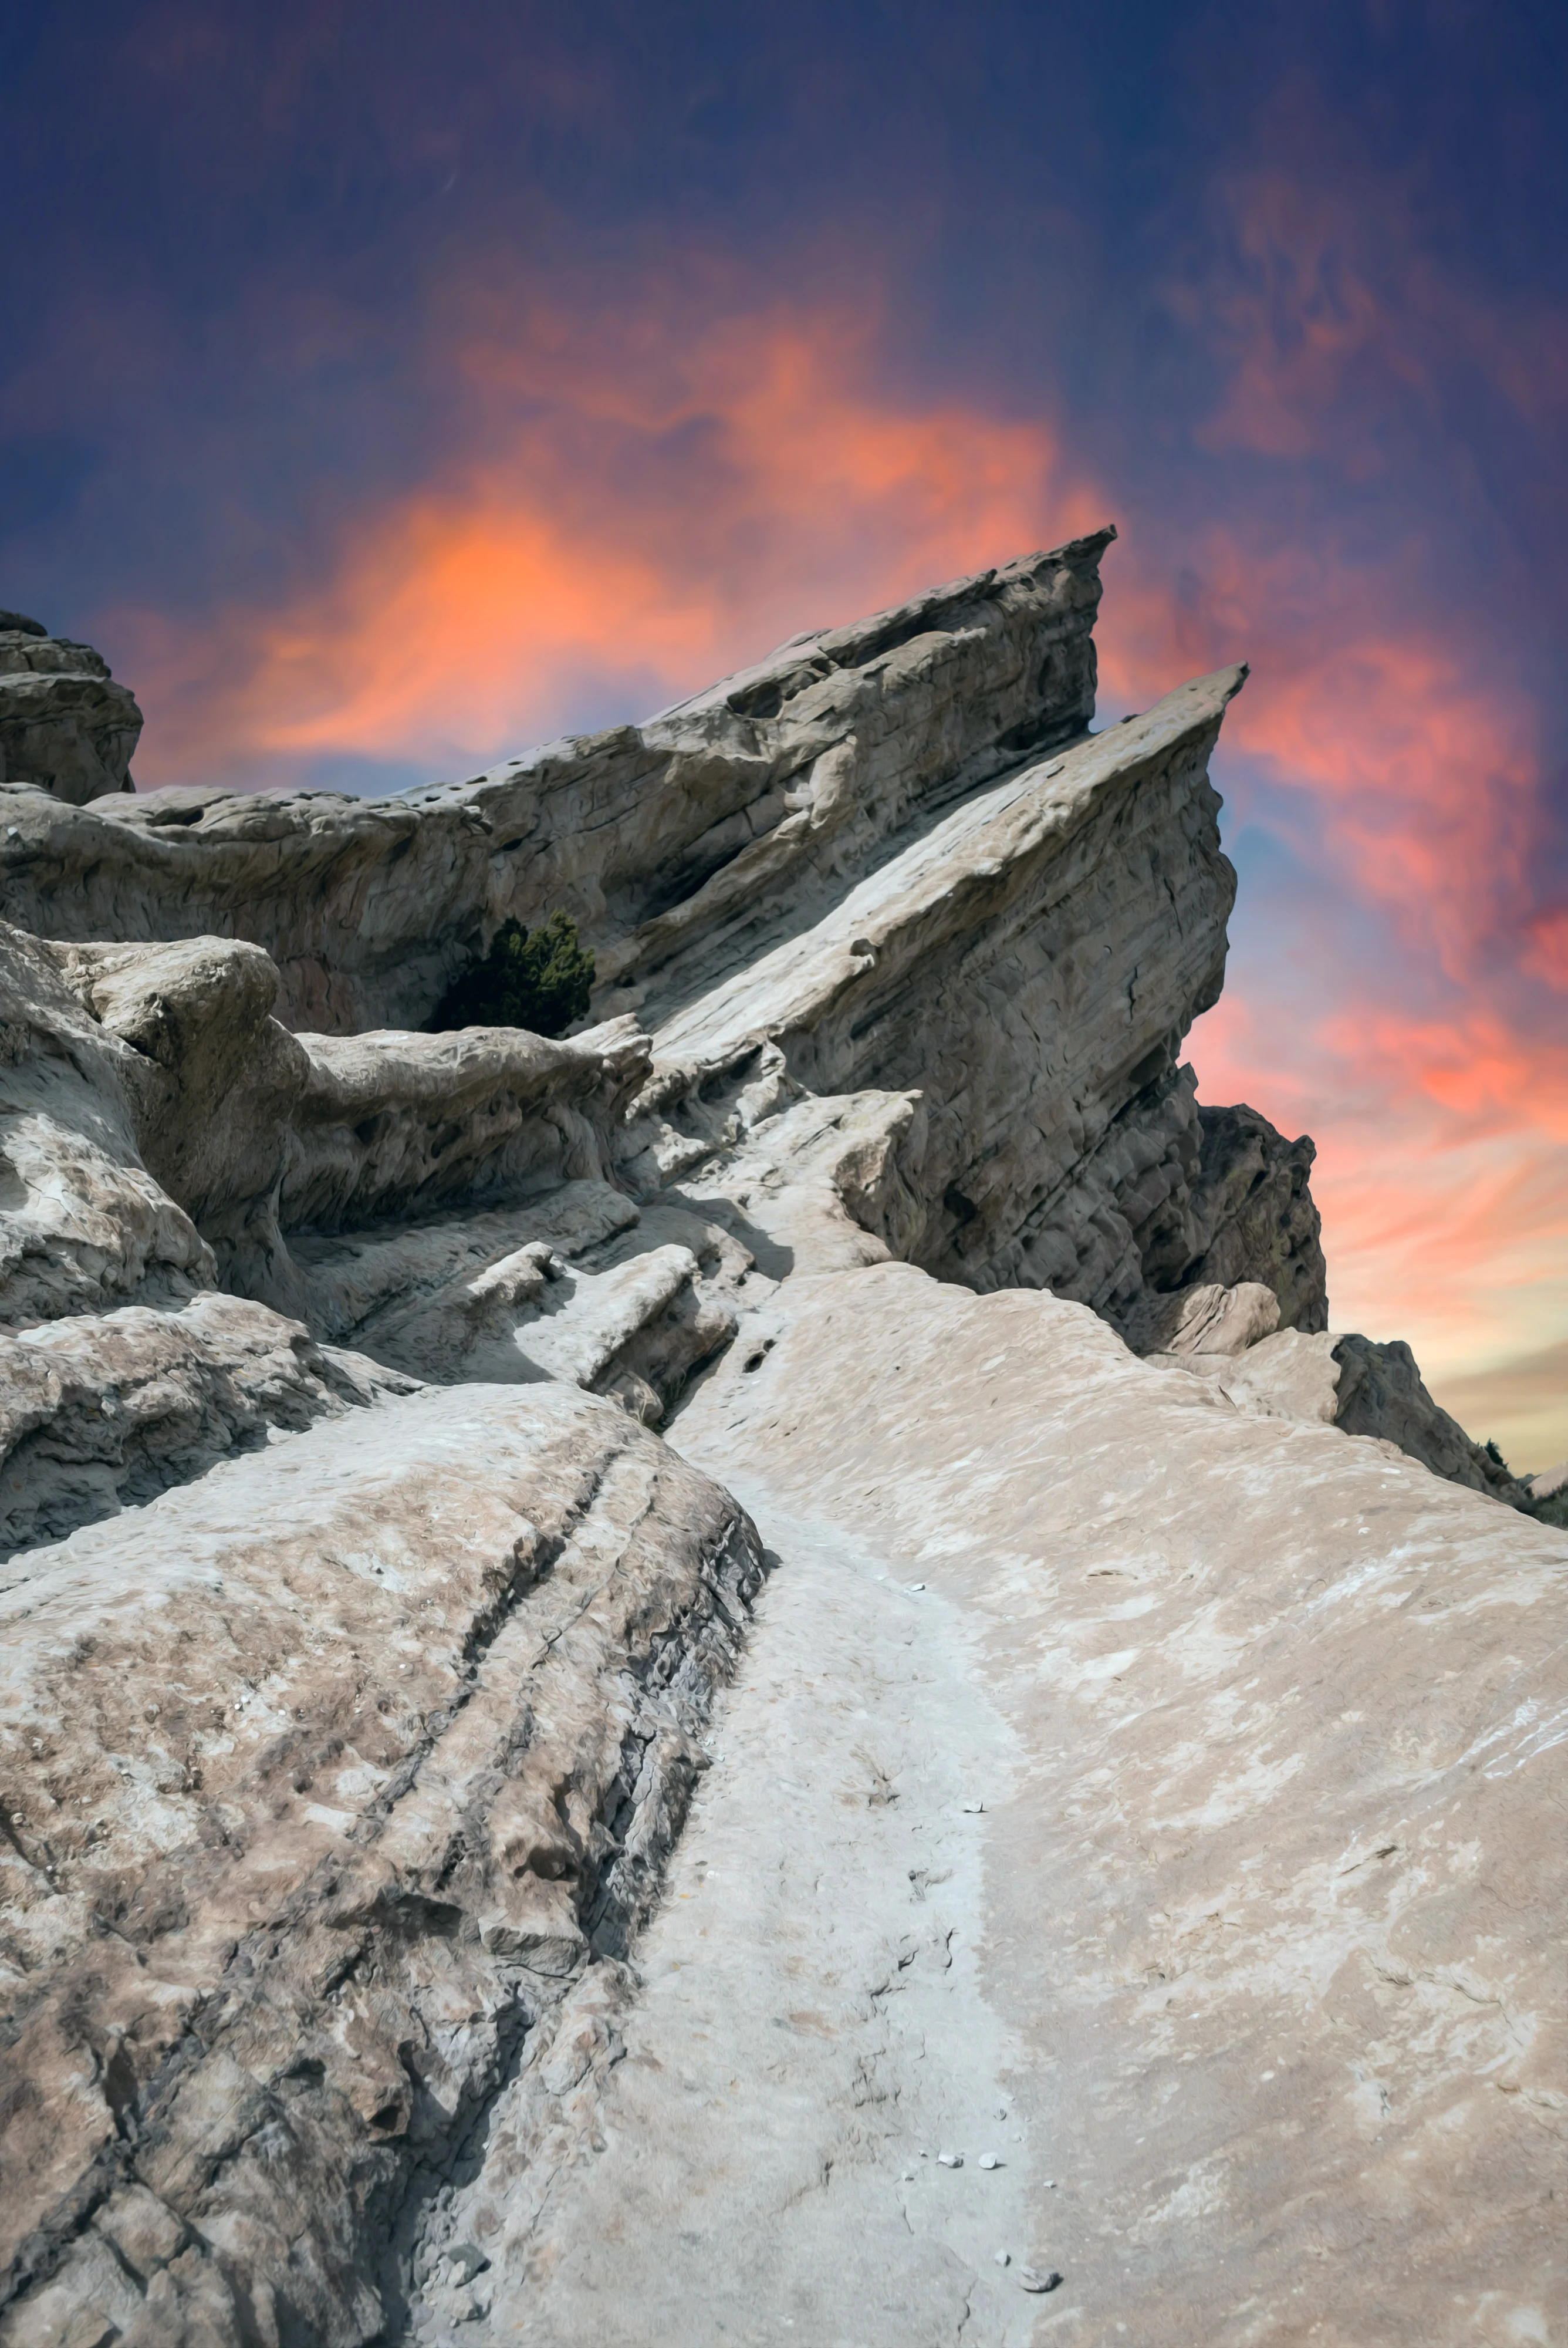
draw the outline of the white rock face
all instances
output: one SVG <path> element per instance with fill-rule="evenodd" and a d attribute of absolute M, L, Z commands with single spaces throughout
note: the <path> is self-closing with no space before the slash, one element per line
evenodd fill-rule
<path fill-rule="evenodd" d="M 272 1428 L 292 1431 L 416 1384 L 359 1356 L 316 1344 L 303 1327 L 241 1299 L 206 1291 L 175 1312 L 128 1306 L 105 1316 L 73 1316 L 0 1335 L 0 1546 L 5 1553 L 55 1539 L 200 1474 L 231 1453 L 265 1444 Z"/>
<path fill-rule="evenodd" d="M 328 2340 L 378 2332 L 404 2198 L 435 2187 L 518 2045 L 587 1960 L 618 1961 L 651 1895 L 701 1755 L 694 1741 L 762 1579 L 759 1546 L 737 1505 L 614 1406 L 554 1385 L 412 1394 L 231 1462 L 131 1514 L 15 1560 L 1 1603 L 12 2078 L 29 2084 L 5 2136 L 3 2255 L 38 2278 L 0 2337 L 32 2340 L 86 2303 L 139 2342 L 166 2341 L 202 2316 L 219 2337 L 245 2337 L 247 2298 Z M 96 2240 L 117 2236 L 128 2191 L 156 2239 L 135 2284 L 104 2303 Z"/>
<path fill-rule="evenodd" d="M 1331 1334 L 1307 1142 L 1241 1108 L 1198 1108 L 1182 1039 L 1220 990 L 1234 885 L 1206 764 L 1241 668 L 1184 685 L 1140 717 L 1090 732 L 1101 535 L 810 637 L 663 716 L 390 802 L 178 792 L 77 808 L 28 787 L 3 792 L 0 988 L 0 2348 L 162 2343 L 709 2340 L 1027 2341 L 1055 2321 L 1096 2342 L 1294 2337 L 1326 2243 L 1379 2337 L 1546 2338 L 1538 2128 L 1555 2106 L 1543 1873 L 1563 1541 L 1497 1501 L 1523 1495 L 1427 1396 L 1407 1349 Z M 418 1025 L 503 921 L 571 911 L 600 957 L 594 1025 L 569 1038 Z M 644 1935 L 692 1790 L 704 1770 L 694 1829 Z"/>
<path fill-rule="evenodd" d="M 320 791 L 261 798 L 219 791 L 168 790 L 76 814 L 42 794 L 18 793 L 5 808 L 0 847 L 8 917 L 43 933 L 82 940 L 179 938 L 205 932 L 256 941 L 279 964 L 289 1025 L 337 1033 L 423 1023 L 461 967 L 509 914 L 528 922 L 561 905 L 600 952 L 603 981 L 657 971 L 671 983 L 689 953 L 727 942 L 738 965 L 774 919 L 794 920 L 815 891 L 866 866 L 897 829 L 1041 747 L 1081 733 L 1094 711 L 1093 638 L 1105 532 L 931 592 L 862 623 L 800 637 L 758 665 L 643 726 L 553 744 L 479 778 L 373 802 Z"/>
<path fill-rule="evenodd" d="M 744 1815 L 716 1770 L 641 1958 L 650 1987 L 620 2019 L 630 2059 L 608 2078 L 570 2180 L 477 2287 L 491 2313 L 468 2337 L 569 2343 L 744 2338 L 748 2312 L 782 2309 L 803 2337 L 894 2343 L 949 2337 L 966 2307 L 979 2339 L 1045 2338 L 994 2251 L 1063 2276 L 1048 2306 L 1067 2337 L 1163 2343 L 1552 2337 L 1562 2293 L 1563 2013 L 1562 1661 L 1568 1540 L 1373 1442 L 1235 1409 L 1205 1383 L 1140 1364 L 1081 1307 L 1017 1291 L 982 1297 L 891 1264 L 786 1285 L 772 1307 L 767 1356 L 748 1371 L 738 1345 L 674 1423 L 673 1440 L 743 1494 L 781 1555 L 720 1744 L 753 1778 Z M 822 1661 L 807 1661 L 788 1592 L 798 1560 L 823 1618 Z M 790 1704 L 791 1747 L 768 1746 L 767 1700 Z M 812 1900 L 817 1876 L 838 1869 L 835 1914 Z M 866 1853 L 864 1908 L 840 1852 Z M 482 2218 L 483 2178 L 460 2205 L 466 2225 Z"/>

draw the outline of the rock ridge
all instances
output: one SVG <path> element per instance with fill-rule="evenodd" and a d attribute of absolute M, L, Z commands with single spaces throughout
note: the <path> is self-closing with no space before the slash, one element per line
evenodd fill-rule
<path fill-rule="evenodd" d="M 1537 1851 L 1562 1541 L 1500 1502 L 1530 1494 L 1440 1411 L 1401 1346 L 1331 1330 L 1311 1144 L 1244 1107 L 1200 1106 L 1184 1043 L 1220 994 L 1235 878 L 1208 761 L 1245 668 L 1177 686 L 1146 712 L 1096 731 L 1092 629 L 1107 531 L 794 640 L 744 672 L 639 726 L 548 746 L 470 780 L 379 801 L 161 791 L 89 802 L 28 778 L 0 787 L 0 2348 L 643 2335 L 630 2280 L 697 2242 L 827 2337 L 820 2276 L 842 2271 L 872 2347 L 990 2323 L 999 2348 L 1033 2336 L 1015 2283 L 981 2289 L 970 2221 L 942 2216 L 888 2164 L 918 2157 L 896 2116 L 933 2094 L 890 2002 L 917 1989 L 920 2029 L 983 2040 L 1043 2143 L 1067 2125 L 1051 2078 L 1109 2116 L 1101 2149 L 1073 2139 L 1139 2265 L 1138 2323 L 1149 2343 L 1218 2338 L 1193 2278 L 1223 2271 L 1231 2308 L 1294 2324 L 1306 2238 L 1291 2218 L 1287 2256 L 1232 2171 L 1276 2176 L 1362 2268 L 1358 2195 L 1445 2288 L 1469 2287 L 1379 2151 L 1392 2078 L 1414 2078 L 1422 2117 L 1390 2123 L 1410 2174 L 1522 2177 L 1519 2114 L 1547 2127 L 1562 2094 L 1526 1853 Z M 569 911 L 599 958 L 590 1024 L 560 1038 L 422 1023 L 503 922 Z M 781 1625 L 844 1611 L 815 1657 L 795 1650 L 793 1771 L 717 1844 L 775 1889 L 739 1910 L 688 1869 L 685 1936 L 657 1909 L 683 1817 L 759 1798 L 745 1751 Z M 777 2127 L 790 2182 L 695 2171 L 658 1967 L 684 1948 L 703 2029 L 746 2126 Z M 1476 2337 L 1545 2337 L 1537 2216 L 1477 2187 L 1465 2257 L 1507 2259 L 1506 2310 Z M 760 2048 L 716 1945 L 773 1916 L 757 1978 L 799 1976 Z M 1066 2319 L 1112 2348 L 1115 2279 L 1076 2218 Z M 824 1881 L 853 1882 L 866 1806 L 897 1868 L 839 1938 L 822 1922 Z M 1332 2009 L 1289 2125 L 1264 2103 L 1303 2001 Z M 692 2348 L 733 2337 L 741 2303 L 671 2280 Z M 1067 1855 L 1060 1930 L 998 1885 Z M 1189 2102 L 1170 2065 L 1172 1983 L 1199 1981 Z M 1389 2337 L 1430 2332 L 1433 2283 L 1400 2266 Z M 929 1582 L 948 1610 L 939 1671 L 907 1616 Z M 1265 1962 L 1259 1885 L 1273 1885 L 1301 1949 Z M 980 1748 L 1036 1789 L 1001 1825 Z M 1009 2202 L 1047 2192 L 1026 2147 Z M 1140 2145 L 1172 2164 L 1153 2203 Z"/>

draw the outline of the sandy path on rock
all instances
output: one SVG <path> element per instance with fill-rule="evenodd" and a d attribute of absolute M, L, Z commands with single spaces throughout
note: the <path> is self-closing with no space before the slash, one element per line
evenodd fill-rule
<path fill-rule="evenodd" d="M 601 2151 L 562 2171 L 522 2270 L 492 2271 L 489 2322 L 464 2326 L 464 2339 L 523 2340 L 538 2348 L 799 2342 L 815 2348 L 928 2348 L 964 2338 L 1021 2347 L 1042 2304 L 1019 2288 L 1017 2264 L 1056 2254 L 1055 2203 L 1009 2092 L 1013 2048 L 981 1993 L 978 1967 L 985 1814 L 965 1805 L 1005 1799 L 1014 1760 L 1009 1733 L 982 1692 L 960 1609 L 891 1577 L 886 1559 L 825 1528 L 785 1519 L 753 1492 L 779 1556 L 741 1672 L 716 1724 L 716 1766 L 703 1781 L 671 1870 L 666 1899 L 637 1953 L 644 1988 L 621 2024 L 628 2054 L 612 2072 L 600 2112 Z"/>
<path fill-rule="evenodd" d="M 504 2113 L 466 2209 L 490 2326 L 452 2336 L 579 2348 L 809 2341 L 814 2348 L 1549 2348 L 1563 2302 L 1561 1902 L 1564 1546 L 1561 1536 L 1337 1430 L 1241 1415 L 1186 1379 L 1141 1365 L 1084 1309 L 1024 1291 L 979 1297 L 893 1264 L 792 1285 L 745 1350 L 695 1393 L 672 1439 L 744 1501 L 778 1559 L 707 1776 L 616 2017 L 628 2054 L 593 2077 L 542 2044 L 534 2059 L 577 2098 L 543 2158 L 504 2156 Z M 1022 2261 L 1064 2276 L 1044 2298 L 1018 2288 Z"/>

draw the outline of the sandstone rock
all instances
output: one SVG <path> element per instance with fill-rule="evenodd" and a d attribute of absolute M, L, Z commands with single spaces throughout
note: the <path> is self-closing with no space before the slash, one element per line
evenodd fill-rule
<path fill-rule="evenodd" d="M 1180 689 L 1149 713 L 981 790 L 855 888 L 825 917 L 654 1030 L 655 1100 L 678 1121 L 682 1093 L 709 1102 L 724 1084 L 747 1081 L 770 1046 L 797 1087 L 835 1097 L 861 1087 L 920 1096 L 919 1162 L 906 1176 L 924 1211 L 901 1248 L 932 1269 L 985 1287 L 1010 1281 L 1052 1287 L 1104 1306 L 1142 1294 L 1142 1259 L 1121 1199 L 1173 1159 L 1163 1196 L 1181 1181 L 1181 1116 L 1169 1119 L 1176 1045 L 1189 1021 L 1218 996 L 1234 874 L 1221 853 L 1205 763 L 1225 706 L 1245 674 L 1235 669 Z"/>
<path fill-rule="evenodd" d="M 920 1108 L 876 1203 L 896 1210 L 895 1251 L 980 1287 L 1018 1280 L 1081 1296 L 1116 1319 L 1214 1261 L 1274 1285 L 1289 1325 L 1322 1285 L 1305 1163 L 1250 1113 L 1244 1146 L 1208 1145 L 1176 1054 L 1185 1026 L 1218 994 L 1234 877 L 1220 850 L 1205 757 L 1239 670 L 1182 689 L 1148 715 L 1088 739 L 1100 536 L 934 593 L 857 627 L 797 640 L 760 668 L 635 729 L 547 751 L 465 788 L 374 805 L 314 797 L 304 806 L 189 793 L 26 833 L 15 851 L 8 903 L 44 928 L 81 937 L 95 901 L 123 933 L 204 923 L 262 937 L 280 960 L 277 1003 L 292 1024 L 367 1022 L 385 1001 L 427 1012 L 461 949 L 442 909 L 460 876 L 468 923 L 538 916 L 553 890 L 598 947 L 609 1004 L 635 1002 L 653 1028 L 660 1072 L 621 1162 L 633 1187 L 662 1182 L 742 1137 L 764 1062 L 783 1097 L 920 1093 Z M 309 1311 L 283 1239 L 470 1195 L 497 1195 L 571 1177 L 617 1177 L 601 1136 L 528 1119 L 508 1148 L 488 1113 L 495 1049 L 384 1035 L 310 1041 L 304 1086 L 256 973 L 210 939 L 153 952 L 82 945 L 83 969 L 107 1024 L 170 1066 L 171 1025 L 213 1037 L 208 1066 L 249 1072 L 213 1117 L 176 1116 L 168 1082 L 145 1080 L 144 1148 L 215 1249 L 224 1280 L 295 1316 Z M 270 1135 L 241 1194 L 220 1169 L 169 1166 L 169 1131 L 186 1128 L 210 1159 L 225 1124 Z M 180 1090 L 209 1096 L 197 1052 L 178 1044 Z M 281 1188 L 248 1179 L 286 1144 Z M 1061 757 L 1019 761 L 1031 745 L 1061 742 Z"/>
<path fill-rule="evenodd" d="M 360 1342 L 377 1360 L 446 1384 L 466 1379 L 504 1384 L 561 1377 L 583 1387 L 619 1394 L 645 1423 L 656 1422 L 692 1371 L 733 1336 L 736 1317 L 722 1302 L 699 1295 L 697 1258 L 680 1244 L 648 1248 L 596 1273 L 575 1271 L 543 1241 L 531 1241 L 425 1296 L 380 1313 L 360 1332 Z"/>
<path fill-rule="evenodd" d="M 1150 1353 L 1146 1357 L 1152 1365 L 1197 1374 L 1239 1409 L 1260 1415 L 1327 1425 L 1335 1425 L 1339 1406 L 1341 1372 L 1333 1334 L 1289 1330 L 1265 1336 L 1235 1355 L 1214 1353 Z"/>
<path fill-rule="evenodd" d="M 1237 1356 L 1278 1330 L 1281 1310 L 1274 1289 L 1255 1282 L 1230 1288 L 1206 1282 L 1187 1287 L 1169 1296 L 1149 1295 L 1137 1317 L 1140 1343 L 1128 1332 L 1136 1350 L 1155 1354 Z"/>
<path fill-rule="evenodd" d="M 1215 2304 L 1295 2321 L 1258 2203 L 1323 2209 L 1361 2277 L 1355 2177 L 1393 2212 L 1378 2242 L 1419 2240 L 1436 2160 L 1471 2147 L 1482 2204 L 1394 2294 L 1419 2331 L 1484 2224 L 1504 2247 L 1512 2338 L 1532 2333 L 1538 2233 L 1518 2192 L 1522 2099 L 1550 2095 L 1536 1924 L 1486 1903 L 1540 1824 L 1528 1707 L 1545 1701 L 1549 1536 L 1416 1466 L 1512 1498 L 1396 1349 L 1329 1335 L 1310 1158 L 1249 1109 L 1199 1109 L 1182 1039 L 1221 987 L 1233 886 L 1206 761 L 1242 669 L 1196 680 L 1120 726 L 1090 734 L 1101 535 L 807 638 L 662 716 L 386 803 L 183 791 L 75 808 L 34 788 L 8 790 L 0 968 L 0 1486 L 6 1809 L 0 2343 L 483 2340 L 732 2339 L 788 2296 L 835 2338 L 825 2275 L 880 2348 L 960 2329 L 1020 2347 L 1033 2314 L 1015 2286 L 985 2299 L 965 2185 L 1102 2334 L 1117 2243 L 1140 2339 L 1213 2338 Z M 558 1042 L 507 1029 L 418 1032 L 437 997 L 502 920 L 570 910 L 600 958 L 600 1024 Z M 1018 2081 L 1030 2127 L 1096 2121 L 1050 2156 L 1071 2240 L 1034 2235 L 1024 2134 L 915 2213 L 876 2197 L 935 2145 L 988 2144 Z M 764 1579 L 745 1499 L 791 1570 L 735 1709 L 699 1743 Z M 625 1962 L 704 1761 L 716 1806 L 635 1976 Z M 1335 2088 L 1336 2048 L 1363 2082 L 1414 2077 L 1420 2116 L 1381 2154 L 1368 2098 Z M 1257 2096 L 1300 2023 L 1307 2100 L 1279 2137 Z M 1491 2013 L 1525 2016 L 1518 2098 L 1491 2107 Z M 1403 1849 L 1414 1853 L 1373 1926 L 1350 1911 Z"/>
<path fill-rule="evenodd" d="M 97 2240 L 137 2219 L 147 2302 L 107 2310 L 129 2338 L 168 2339 L 203 2319 L 237 2339 L 257 2303 L 298 2335 L 364 2339 L 381 2327 L 399 2210 L 447 2165 L 477 2108 L 588 1951 L 615 1958 L 649 1899 L 700 1758 L 694 1740 L 761 1576 L 755 1537 L 734 1503 L 612 1406 L 554 1385 L 408 1395 L 224 1466 L 129 1515 L 15 1560 L 1 1601 L 8 1935 L 14 2094 L 0 2149 L 2 2254 L 67 2311 L 103 2307 Z M 0 2335 L 26 2339 L 26 2298 Z"/>
<path fill-rule="evenodd" d="M 1146 1349 L 1152 1363 L 1200 1375 L 1239 1408 L 1265 1415 L 1317 1421 L 1398 1447 L 1440 1477 L 1518 1507 L 1529 1501 L 1530 1491 L 1441 1409 L 1424 1386 L 1409 1347 L 1402 1343 L 1378 1344 L 1361 1335 L 1288 1330 L 1254 1339 L 1253 1327 L 1272 1325 L 1266 1304 L 1257 1321 L 1240 1301 L 1251 1295 L 1273 1303 L 1272 1291 L 1204 1287 L 1148 1303 L 1142 1316 L 1141 1329 L 1159 1341 Z"/>
<path fill-rule="evenodd" d="M 1341 1368 L 1337 1423 L 1346 1430 L 1391 1440 L 1442 1478 L 1505 1500 L 1516 1500 L 1522 1492 L 1516 1480 L 1440 1407 L 1425 1387 L 1409 1346 L 1399 1341 L 1379 1344 L 1356 1334 L 1340 1338 L 1333 1350 Z"/>
<path fill-rule="evenodd" d="M 146 1302 L 182 1301 L 213 1278 L 213 1257 L 190 1218 L 149 1173 L 138 1154 L 135 1105 L 140 1076 L 134 1047 L 105 1032 L 64 980 L 57 952 L 0 922 L 0 1325 L 15 1326 L 64 1313 L 109 1309 L 134 1297 Z"/>
<path fill-rule="evenodd" d="M 26 784 L 58 799 L 78 805 L 133 788 L 128 768 L 144 722 L 131 692 L 112 680 L 107 663 L 88 645 L 50 637 L 40 623 L 15 613 L 0 613 L 0 785 Z"/>
<path fill-rule="evenodd" d="M 328 1033 L 422 1025 L 450 983 L 509 915 L 529 924 L 561 906 L 598 952 L 605 991 L 656 970 L 669 990 L 692 955 L 719 950 L 738 968 L 771 923 L 797 924 L 814 892 L 866 867 L 899 826 L 1014 764 L 1028 751 L 1081 733 L 1094 709 L 1093 625 L 1107 531 L 925 594 L 871 620 L 796 639 L 759 665 L 642 726 L 553 744 L 477 778 L 372 802 L 319 791 L 265 797 L 199 789 L 165 790 L 73 816 L 49 799 L 17 797 L 0 849 L 8 917 L 47 935 L 85 941 L 226 934 L 261 943 L 281 968 L 287 1024 Z"/>
<path fill-rule="evenodd" d="M 1005 2076 L 1025 2222 L 1063 2272 L 1071 2337 L 1190 2344 L 1288 2337 L 1321 2283 L 1335 2340 L 1545 2333 L 1560 2293 L 1561 2135 L 1563 1994 L 1553 1921 L 1564 1893 L 1558 1714 L 1568 1552 L 1562 1537 L 1378 1446 L 1231 1408 L 1197 1379 L 1139 1364 L 1081 1307 L 1025 1292 L 974 1296 L 891 1263 L 784 1286 L 768 1314 L 775 1343 L 751 1374 L 740 1342 L 673 1423 L 673 1441 L 741 1491 L 781 1552 L 745 1683 L 793 1692 L 792 1742 L 833 1769 L 852 1743 L 897 1757 L 899 1844 L 863 1896 L 876 1907 L 858 1943 L 852 1848 L 825 1854 L 753 1780 L 739 1813 L 717 1772 L 645 1952 L 646 2013 L 621 2017 L 630 2055 L 598 2097 L 594 2128 L 610 2150 L 573 2166 L 495 2291 L 488 2339 L 522 2316 L 542 2348 L 652 2337 L 679 2306 L 693 2348 L 730 2336 L 760 2293 L 822 2339 L 848 2303 L 870 2348 L 917 2336 L 906 2311 L 944 2251 L 967 2276 L 979 2337 L 1011 2339 L 980 2278 L 992 2221 L 891 2193 L 938 2065 L 944 2096 Z M 912 1899 L 911 1835 L 923 1867 L 943 1795 L 978 1753 L 988 1755 L 984 1865 Z M 809 1571 L 831 1673 L 771 1650 L 794 1573 Z M 816 1870 L 843 1865 L 816 1938 L 786 1939 L 793 1910 L 765 1895 L 780 1879 L 801 1901 Z M 935 1902 L 948 1964 L 900 1972 L 900 1940 Z M 784 2011 L 816 2017 L 771 2074 L 764 2052 Z M 738 1709 L 723 1731 L 743 1768 L 765 1724 Z M 889 1600 L 873 1573 L 928 1583 L 920 1601 Z M 767 2172 L 739 2157 L 759 2133 L 777 2147 Z M 678 2095 L 653 2065 L 680 2064 L 700 2093 Z M 1252 1350 L 1323 1344 L 1290 1330 Z"/>
<path fill-rule="evenodd" d="M 1327 1276 L 1321 1244 L 1319 1217 L 1307 1186 L 1316 1151 L 1308 1137 L 1288 1143 L 1262 1117 L 1246 1107 L 1213 1108 L 1199 1109 L 1203 1143 L 1199 1172 L 1192 1189 L 1194 1231 L 1202 1251 L 1182 1270 L 1184 1282 L 1260 1282 L 1272 1288 L 1280 1302 L 1280 1327 L 1312 1332 L 1327 1327 Z"/>
<path fill-rule="evenodd" d="M 0 1554 L 54 1539 L 200 1474 L 234 1451 L 264 1445 L 272 1429 L 295 1431 L 385 1393 L 406 1391 L 410 1383 L 372 1363 L 315 1344 L 305 1329 L 258 1305 L 220 1294 L 204 1292 L 174 1313 L 131 1306 L 100 1316 L 76 1315 L 0 1336 Z"/>

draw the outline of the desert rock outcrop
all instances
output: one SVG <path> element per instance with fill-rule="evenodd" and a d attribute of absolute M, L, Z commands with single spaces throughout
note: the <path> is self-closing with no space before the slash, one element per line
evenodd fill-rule
<path fill-rule="evenodd" d="M 1135 717 L 1091 729 L 1101 533 L 794 643 L 673 711 L 388 801 L 179 790 L 84 802 L 8 767 L 0 809 L 0 1605 L 5 1613 L 0 2344 L 497 2339 L 731 2339 L 757 2294 L 819 2338 L 847 2291 L 869 2341 L 1029 2340 L 1053 2259 L 1079 2337 L 1177 2342 L 1284 2336 L 1327 2242 L 1389 2338 L 1442 2336 L 1435 2308 L 1473 2301 L 1474 2337 L 1527 2340 L 1550 2291 L 1540 2149 L 1561 2098 L 1540 1918 L 1563 1540 L 1498 1501 L 1525 1497 L 1428 1396 L 1407 1349 L 1332 1333 L 1308 1141 L 1197 1099 L 1183 1039 L 1220 993 L 1233 895 L 1207 763 L 1244 668 L 1191 681 Z M 425 1024 L 502 926 L 561 910 L 598 957 L 591 1024 L 563 1038 Z M 644 1931 L 693 1797 L 676 1897 Z M 1429 2220 L 1458 2161 L 1465 2214 Z"/>
<path fill-rule="evenodd" d="M 39 622 L 15 612 L 0 612 L 0 784 L 26 784 L 65 802 L 80 805 L 110 794 L 132 792 L 129 765 L 143 726 L 142 714 L 128 688 L 114 681 L 104 659 L 89 645 L 51 636 Z"/>

